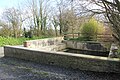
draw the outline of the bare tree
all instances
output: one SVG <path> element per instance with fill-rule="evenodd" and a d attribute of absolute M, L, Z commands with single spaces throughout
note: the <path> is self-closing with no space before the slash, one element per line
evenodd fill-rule
<path fill-rule="evenodd" d="M 55 35 L 58 36 L 58 32 L 57 28 L 59 24 L 58 20 L 54 17 L 53 18 L 52 23 L 54 27 L 55 31 Z"/>
<path fill-rule="evenodd" d="M 10 9 L 6 9 L 3 14 L 5 16 L 3 16 L 7 22 L 11 24 L 12 26 L 13 32 L 13 36 L 17 38 L 19 36 L 19 32 L 20 28 L 22 25 L 21 13 L 18 9 L 12 8 L 8 8 Z"/>
<path fill-rule="evenodd" d="M 65 0 L 59 0 L 61 1 L 57 0 L 56 3 L 57 1 L 56 5 L 57 3 L 57 7 L 59 14 L 58 15 L 59 25 L 60 29 L 59 32 L 61 36 L 63 32 L 62 30 L 63 26 L 63 22 L 62 15 L 64 11 L 67 7 L 69 5 L 67 5 Z"/>
<path fill-rule="evenodd" d="M 120 42 L 120 1 L 118 0 L 90 0 L 91 4 L 97 6 L 97 8 L 93 9 L 94 8 L 88 9 L 88 10 L 92 12 L 94 14 L 103 14 L 105 16 L 106 20 L 106 22 L 111 24 L 112 31 L 114 32 L 113 36 Z"/>
<path fill-rule="evenodd" d="M 108 1 L 110 0 L 102 0 L 103 6 L 104 4 L 105 11 L 105 15 L 109 21 L 112 25 L 112 29 L 115 34 L 114 35 L 116 39 L 120 42 L 120 1 L 118 0 Z"/>
<path fill-rule="evenodd" d="M 72 4 L 73 0 L 68 1 L 70 0 L 61 0 L 57 2 L 58 12 L 59 12 L 58 17 L 60 30 L 59 31 L 61 32 L 59 32 L 61 36 L 64 32 L 68 31 L 68 30 L 70 26 L 73 27 L 74 27 L 74 23 L 75 19 L 74 21 L 75 17 L 74 12 L 75 14 L 74 10 L 73 3 Z M 69 17 L 69 21 L 68 19 Z M 68 24 L 69 22 L 69 26 Z M 73 18 L 73 16 L 74 16 L 74 17 Z"/>
<path fill-rule="evenodd" d="M 9 8 L 4 11 L 3 14 L 3 18 L 6 22 L 7 25 L 8 23 L 12 26 L 13 34 L 13 35 L 15 38 L 19 37 L 22 33 L 22 26 L 24 21 L 29 18 L 29 17 L 25 15 L 27 13 L 24 14 L 21 9 L 17 9 L 13 7 L 14 8 Z"/>
<path fill-rule="evenodd" d="M 4 23 L 6 22 L 0 21 L 0 36 L 9 37 L 12 35 L 12 27 L 8 24 Z"/>
<path fill-rule="evenodd" d="M 49 4 L 49 0 L 30 0 L 30 5 L 33 18 L 33 20 L 36 32 L 35 30 L 35 32 L 37 36 L 41 36 L 40 35 L 45 33 L 46 29 L 45 31 L 47 23 L 48 13 L 47 11 L 49 10 L 48 6 Z"/>

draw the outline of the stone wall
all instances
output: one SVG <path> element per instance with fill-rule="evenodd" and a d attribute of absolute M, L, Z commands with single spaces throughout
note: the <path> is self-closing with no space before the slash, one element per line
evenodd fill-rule
<path fill-rule="evenodd" d="M 24 47 L 37 49 L 44 50 L 53 51 L 57 51 L 62 50 L 66 48 L 77 49 L 82 50 L 86 50 L 101 51 L 109 51 L 109 47 L 105 47 L 104 44 L 99 43 L 95 42 L 81 42 L 77 41 L 63 40 L 63 37 L 58 37 L 54 38 L 50 38 L 35 40 L 31 40 L 24 42 Z"/>
<path fill-rule="evenodd" d="M 4 52 L 4 47 L 0 47 L 0 54 L 3 54 Z"/>
<path fill-rule="evenodd" d="M 69 40 L 67 40 L 63 42 L 65 43 L 67 48 L 75 49 L 86 50 L 99 51 L 109 51 L 109 47 L 105 47 L 104 44 L 96 42 L 82 42 Z"/>
<path fill-rule="evenodd" d="M 4 48 L 2 47 L 0 47 L 0 57 L 3 57 L 4 55 Z"/>
<path fill-rule="evenodd" d="M 55 51 L 61 50 L 66 48 L 66 45 L 62 43 L 63 39 L 63 37 L 57 37 L 55 38 L 50 38 L 35 40 L 31 40 L 24 42 L 24 47 L 37 49 L 42 50 Z"/>
<path fill-rule="evenodd" d="M 35 49 L 27 48 L 23 47 L 9 46 L 5 46 L 4 49 L 5 56 L 18 58 L 21 59 L 33 61 L 40 63 L 48 64 L 53 65 L 59 66 L 67 68 L 71 68 L 75 69 L 86 70 L 94 71 L 103 72 L 113 72 L 120 73 L 120 59 L 116 58 L 99 57 L 95 56 L 86 55 L 80 54 L 76 54 L 61 52 L 46 51 L 42 51 Z"/>

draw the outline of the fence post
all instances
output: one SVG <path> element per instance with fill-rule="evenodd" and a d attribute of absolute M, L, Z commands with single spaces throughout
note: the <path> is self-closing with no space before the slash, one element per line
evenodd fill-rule
<path fill-rule="evenodd" d="M 64 40 L 68 40 L 68 36 L 66 32 L 64 35 Z"/>

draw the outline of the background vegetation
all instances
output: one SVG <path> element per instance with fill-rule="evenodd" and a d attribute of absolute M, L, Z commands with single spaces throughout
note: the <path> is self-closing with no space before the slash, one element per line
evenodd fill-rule
<path fill-rule="evenodd" d="M 105 28 L 103 30 L 103 26 L 107 27 L 111 26 L 115 36 L 119 40 L 120 33 L 119 28 L 119 17 L 120 11 L 118 6 L 120 2 L 120 1 L 116 0 L 112 2 L 108 0 L 84 0 L 86 1 L 78 0 L 26 0 L 18 6 L 16 7 L 12 7 L 4 9 L 0 21 L 0 37 L 1 35 L 3 39 L 1 39 L 1 44 L 12 44 L 13 42 L 10 43 L 11 39 L 16 38 L 14 39 L 19 41 L 15 41 L 16 43 L 17 44 L 29 38 L 38 37 L 36 38 L 46 37 L 63 36 L 65 32 L 66 33 L 75 33 L 80 32 L 88 34 L 86 35 L 82 35 L 83 37 L 87 37 L 82 40 L 88 40 L 92 39 L 94 40 L 96 32 L 97 33 L 102 32 Z M 91 5 L 99 6 L 94 9 Z M 5 43 L 6 39 L 10 40 L 7 43 L 6 41 Z M 94 19 L 91 19 L 91 17 L 94 17 Z M 92 38 L 89 36 L 93 36 Z M 98 2 L 99 4 L 96 3 Z M 102 23 L 104 24 L 99 24 Z M 115 20 L 115 24 L 114 22 Z M 81 27 L 81 31 L 80 29 Z"/>
<path fill-rule="evenodd" d="M 87 22 L 82 25 L 80 31 L 82 33 L 80 37 L 81 39 L 82 37 L 82 40 L 88 41 L 97 40 L 96 37 L 97 39 L 97 34 L 100 34 L 104 32 L 104 28 L 103 25 L 98 22 L 96 21 L 98 20 L 96 20 L 93 18 L 91 19 Z"/>

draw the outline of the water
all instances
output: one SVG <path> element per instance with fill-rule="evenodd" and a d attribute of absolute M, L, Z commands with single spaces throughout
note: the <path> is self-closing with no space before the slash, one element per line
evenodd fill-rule
<path fill-rule="evenodd" d="M 81 50 L 68 48 L 63 51 L 65 52 L 74 53 L 81 54 L 90 55 L 99 56 L 108 57 L 109 53 L 108 51 L 99 51 L 87 50 Z"/>

